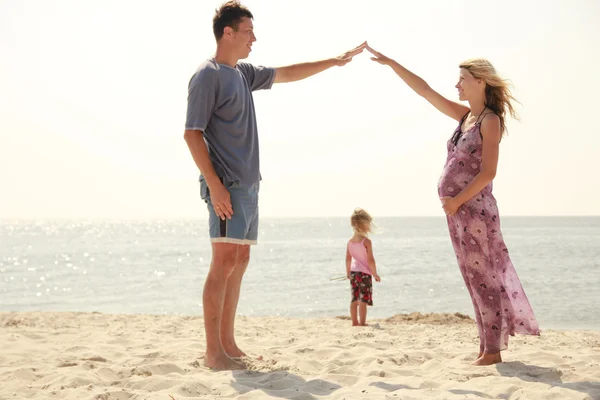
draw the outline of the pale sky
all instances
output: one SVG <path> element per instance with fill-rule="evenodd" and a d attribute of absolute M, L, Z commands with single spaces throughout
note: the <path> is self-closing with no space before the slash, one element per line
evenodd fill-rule
<path fill-rule="evenodd" d="M 0 0 L 0 218 L 206 218 L 206 207 L 199 197 L 198 173 L 183 139 L 188 81 L 199 63 L 213 54 L 212 15 L 220 1 L 80 1 Z M 502 215 L 600 215 L 600 129 L 596 121 L 600 83 L 600 4 L 597 0 L 521 1 L 434 0 L 349 2 L 321 0 L 248 0 L 258 40 L 247 61 L 259 65 L 278 66 L 336 56 L 366 40 L 378 50 L 406 66 L 446 97 L 456 100 L 457 65 L 466 58 L 485 56 L 515 87 L 521 121 L 508 120 L 509 135 L 502 141 L 494 192 Z M 457 125 L 415 94 L 389 69 L 371 61 L 365 52 L 345 67 L 332 69 L 301 82 L 274 85 L 271 91 L 255 92 L 261 150 L 261 216 L 348 216 L 357 205 L 377 216 L 443 216 L 436 187 L 446 157 L 446 141 Z"/>

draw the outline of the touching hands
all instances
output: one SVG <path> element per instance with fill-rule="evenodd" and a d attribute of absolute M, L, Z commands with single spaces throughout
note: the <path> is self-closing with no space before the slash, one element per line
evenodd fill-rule
<path fill-rule="evenodd" d="M 359 54 L 366 48 L 367 44 L 367 42 L 366 41 L 361 44 L 355 48 L 349 51 L 348 51 L 341 55 L 333 59 L 337 67 L 338 66 L 343 66 L 352 61 L 353 57 Z"/>
<path fill-rule="evenodd" d="M 337 66 L 341 66 L 345 65 L 353 59 L 353 57 L 361 53 L 365 48 L 373 55 L 370 59 L 379 63 L 383 65 L 389 65 L 392 60 L 388 57 L 370 47 L 366 41 L 361 44 L 355 48 L 333 59 Z"/>

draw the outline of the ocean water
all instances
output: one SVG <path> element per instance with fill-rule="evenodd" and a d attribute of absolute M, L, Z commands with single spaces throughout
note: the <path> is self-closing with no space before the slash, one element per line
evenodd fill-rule
<path fill-rule="evenodd" d="M 211 257 L 206 220 L 90 221 L 6 221 L 0 221 L 0 311 L 95 311 L 109 313 L 202 314 L 202 290 Z M 263 218 L 257 246 L 252 247 L 251 261 L 244 280 L 238 313 L 247 316 L 276 315 L 302 318 L 347 315 L 350 298 L 349 282 L 329 279 L 345 275 L 345 246 L 351 232 L 346 218 L 276 219 Z M 502 230 L 513 261 L 542 329 L 600 329 L 600 217 L 503 217 Z M 382 282 L 374 284 L 374 306 L 369 308 L 369 317 L 386 317 L 407 312 L 460 312 L 473 316 L 472 305 L 455 260 L 444 218 L 397 218 L 377 218 L 377 232 L 372 236 L 374 252 Z"/>

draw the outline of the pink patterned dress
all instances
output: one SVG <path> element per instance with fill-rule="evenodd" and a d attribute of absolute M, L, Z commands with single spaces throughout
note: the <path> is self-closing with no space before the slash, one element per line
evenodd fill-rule
<path fill-rule="evenodd" d="M 480 351 L 491 354 L 507 349 L 509 335 L 520 334 L 539 335 L 539 327 L 530 304 L 513 265 L 501 233 L 499 215 L 496 201 L 492 193 L 492 182 L 482 191 L 462 205 L 454 215 L 446 217 L 452 242 L 461 273 L 472 300 L 480 338 Z M 448 196 L 453 197 L 463 190 L 480 171 L 482 160 L 482 137 L 480 131 L 480 121 L 463 133 L 461 129 L 467 113 L 463 118 L 453 136 L 447 143 L 448 156 L 438 184 L 438 192 L 440 197 Z"/>

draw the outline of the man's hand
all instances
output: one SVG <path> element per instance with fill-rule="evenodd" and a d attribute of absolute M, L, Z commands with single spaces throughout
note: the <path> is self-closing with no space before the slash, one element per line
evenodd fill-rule
<path fill-rule="evenodd" d="M 392 60 L 386 56 L 370 47 L 365 41 L 365 48 L 373 55 L 370 59 L 379 63 L 383 65 L 389 65 Z"/>
<path fill-rule="evenodd" d="M 367 42 L 366 41 L 361 44 L 355 48 L 351 50 L 346 52 L 338 57 L 334 58 L 334 61 L 337 66 L 343 66 L 345 65 L 352 60 L 353 57 L 359 54 L 366 48 L 367 44 Z"/>
<path fill-rule="evenodd" d="M 216 214 L 223 220 L 227 219 L 231 219 L 233 212 L 229 191 L 225 187 L 219 180 L 209 187 L 211 203 L 214 209 Z"/>
<path fill-rule="evenodd" d="M 339 56 L 318 61 L 301 63 L 277 68 L 275 70 L 275 76 L 274 83 L 280 83 L 293 82 L 305 79 L 335 66 L 342 66 L 351 61 L 354 56 L 362 52 L 365 49 L 366 41 L 357 47 Z"/>

